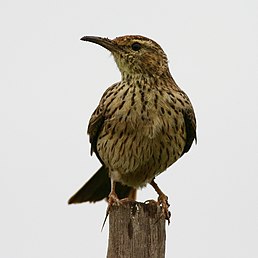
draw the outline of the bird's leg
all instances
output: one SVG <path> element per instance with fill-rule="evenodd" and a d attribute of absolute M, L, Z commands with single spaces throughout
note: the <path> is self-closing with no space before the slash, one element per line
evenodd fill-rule
<path fill-rule="evenodd" d="M 126 198 L 120 199 L 120 203 L 123 205 L 127 204 L 128 203 L 136 201 L 137 189 L 133 188 L 131 188 L 131 189 L 128 196 Z"/>
<path fill-rule="evenodd" d="M 116 188 L 116 183 L 112 178 L 111 180 L 111 191 L 108 197 L 108 204 L 107 213 L 108 213 L 112 205 L 118 205 L 122 204 L 122 205 L 132 201 L 135 201 L 136 199 L 136 194 L 137 190 L 134 188 L 131 189 L 129 193 L 128 197 L 121 199 L 119 199 L 117 195 L 115 190 Z"/>
<path fill-rule="evenodd" d="M 153 179 L 150 184 L 152 185 L 152 186 L 158 194 L 159 195 L 158 200 L 159 205 L 161 205 L 162 209 L 162 213 L 164 216 L 167 221 L 168 219 L 168 225 L 170 222 L 170 218 L 171 214 L 169 210 L 169 206 L 170 206 L 168 202 L 168 198 L 161 190 L 155 182 L 154 179 Z"/>
<path fill-rule="evenodd" d="M 112 179 L 111 180 L 111 192 L 109 193 L 108 200 L 108 211 L 109 211 L 112 205 L 115 204 L 119 204 L 119 199 L 115 191 L 116 182 Z"/>
<path fill-rule="evenodd" d="M 128 199 L 132 200 L 133 201 L 137 200 L 136 199 L 137 193 L 137 189 L 133 188 L 130 190 L 129 196 L 128 194 Z"/>

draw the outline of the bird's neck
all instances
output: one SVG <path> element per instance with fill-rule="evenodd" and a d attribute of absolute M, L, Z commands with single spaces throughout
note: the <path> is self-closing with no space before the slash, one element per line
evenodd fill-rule
<path fill-rule="evenodd" d="M 127 72 L 121 73 L 122 76 L 121 81 L 127 84 L 128 85 L 132 85 L 139 84 L 140 82 L 141 85 L 146 84 L 156 86 L 159 84 L 159 88 L 163 83 L 164 85 L 168 83 L 169 85 L 173 85 L 176 87 L 178 87 L 175 82 L 170 73 L 169 70 L 161 74 L 155 74 L 133 73 L 125 73 Z"/>
<path fill-rule="evenodd" d="M 134 84 L 134 82 L 141 82 L 149 84 L 151 84 L 155 81 L 155 77 L 147 75 L 140 73 L 136 74 L 138 73 L 131 74 L 127 73 L 122 73 L 122 81 L 127 83 L 130 84 Z"/>

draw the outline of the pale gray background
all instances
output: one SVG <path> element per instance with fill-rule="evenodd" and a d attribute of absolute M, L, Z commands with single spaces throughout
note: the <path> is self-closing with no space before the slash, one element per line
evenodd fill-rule
<path fill-rule="evenodd" d="M 258 118 L 257 88 L 258 57 L 257 0 L 232 1 L 228 0 L 206 1 L 202 0 L 154 1 L 28 1 L 8 1 L 2 0 L 0 4 L 0 90 L 0 116 L 1 120 L 0 149 L 0 258 L 34 258 L 59 257 L 66 258 L 105 257 L 107 244 L 108 225 L 100 232 L 106 208 L 106 203 L 67 206 L 67 199 L 100 167 L 96 157 L 90 157 L 88 138 L 85 133 L 89 118 L 105 89 L 121 77 L 110 54 L 99 46 L 78 40 L 85 35 L 95 35 L 113 37 L 128 34 L 140 34 L 153 38 L 163 47 L 169 58 L 171 71 L 175 79 L 191 98 L 197 115 L 198 125 L 198 145 L 156 180 L 171 200 L 172 222 L 167 229 L 167 257 L 186 258 L 254 258 L 258 257 L 257 245 L 258 233 Z M 139 201 L 157 197 L 154 191 L 149 186 L 139 194 Z"/>

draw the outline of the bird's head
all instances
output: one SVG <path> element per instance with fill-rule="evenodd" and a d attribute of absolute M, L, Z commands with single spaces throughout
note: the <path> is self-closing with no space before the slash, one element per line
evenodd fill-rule
<path fill-rule="evenodd" d="M 81 38 L 81 40 L 86 41 L 92 42 L 102 46 L 110 51 L 114 57 L 116 63 L 123 77 L 132 76 L 143 76 L 158 77 L 165 74 L 169 73 L 167 56 L 159 45 L 154 41 L 148 38 L 142 36 L 134 35 L 130 35 L 128 36 L 124 36 L 118 37 L 112 40 L 106 38 L 91 36 L 86 36 Z"/>

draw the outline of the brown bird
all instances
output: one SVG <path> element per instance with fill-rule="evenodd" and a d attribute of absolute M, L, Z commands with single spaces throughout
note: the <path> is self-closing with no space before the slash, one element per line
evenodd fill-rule
<path fill-rule="evenodd" d="M 145 186 L 150 183 L 159 195 L 158 204 L 162 206 L 164 217 L 169 220 L 170 214 L 168 210 L 169 205 L 167 196 L 163 193 L 154 181 L 155 177 L 164 171 L 189 150 L 194 139 L 196 140 L 196 121 L 194 111 L 190 101 L 186 94 L 180 89 L 170 74 L 167 56 L 159 45 L 154 41 L 146 37 L 135 35 L 116 37 L 112 40 L 106 38 L 91 36 L 84 36 L 81 40 L 95 43 L 105 48 L 111 52 L 121 73 L 121 81 L 108 88 L 103 95 L 98 106 L 90 118 L 88 129 L 91 146 L 91 154 L 94 152 L 100 161 L 102 166 L 82 188 L 70 198 L 69 203 L 95 202 L 108 197 L 109 209 L 113 203 L 119 204 L 122 198 L 136 199 L 136 190 Z"/>

